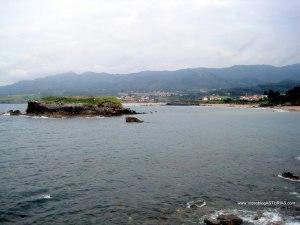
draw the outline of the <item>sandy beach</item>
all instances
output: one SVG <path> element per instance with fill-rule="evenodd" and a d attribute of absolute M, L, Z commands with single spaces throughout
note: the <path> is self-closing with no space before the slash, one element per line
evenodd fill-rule
<path fill-rule="evenodd" d="M 227 108 L 268 108 L 277 110 L 281 110 L 293 112 L 300 112 L 300 106 L 284 106 L 266 107 L 259 107 L 259 105 L 257 104 L 201 104 L 200 106 L 214 107 Z"/>
<path fill-rule="evenodd" d="M 300 112 L 300 106 L 281 106 L 277 107 L 277 106 L 273 108 L 275 109 L 280 109 L 289 111 L 294 112 Z"/>
<path fill-rule="evenodd" d="M 283 106 L 265 107 L 261 107 L 257 104 L 200 104 L 199 106 L 222 108 L 253 108 L 258 109 L 256 108 L 262 109 L 267 108 L 276 110 L 280 110 L 294 112 L 300 112 L 300 106 Z M 162 102 L 160 103 L 123 103 L 124 108 L 125 107 L 136 106 L 164 106 L 167 104 Z M 198 106 L 199 105 L 192 105 L 194 106 Z"/>

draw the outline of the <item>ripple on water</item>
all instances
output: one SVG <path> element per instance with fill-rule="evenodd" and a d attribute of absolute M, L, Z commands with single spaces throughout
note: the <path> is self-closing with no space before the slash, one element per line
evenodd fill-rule
<path fill-rule="evenodd" d="M 22 200 L 12 207 L 11 207 L 4 211 L 0 211 L 0 224 L 6 222 L 12 222 L 10 223 L 18 222 L 21 220 L 19 219 L 24 219 L 31 216 L 31 211 L 34 210 L 34 211 L 41 208 L 41 206 L 51 199 L 53 197 L 49 194 L 37 194 L 40 193 L 40 190 L 37 191 L 29 192 L 24 192 L 23 195 L 24 196 L 26 200 Z M 32 194 L 34 195 L 30 195 L 30 193 Z"/>
<path fill-rule="evenodd" d="M 51 119 L 40 117 L 36 118 L 1 116 L 0 155 L 0 195 L 2 194 L 0 210 L 0 224 L 6 223 L 35 224 L 53 224 L 57 222 L 73 224 L 123 224 L 139 224 L 147 222 L 154 224 L 187 224 L 198 223 L 200 218 L 222 208 L 241 207 L 236 205 L 237 200 L 257 199 L 298 200 L 298 183 L 270 175 L 285 168 L 296 168 L 300 160 L 300 155 L 296 151 L 299 147 L 299 125 L 300 117 L 291 113 L 273 113 L 261 110 L 208 109 L 196 107 L 167 107 L 141 109 L 137 111 L 159 111 L 154 114 L 145 114 L 149 123 L 137 127 L 127 126 L 121 118 L 86 118 L 66 119 L 56 118 Z M 262 217 L 255 222 L 260 225 L 279 219 L 292 222 L 284 212 L 269 211 L 263 208 Z M 207 205 L 203 207 L 192 206 L 197 199 L 205 200 Z M 243 217 L 252 220 L 256 212 L 245 211 Z M 125 206 L 114 205 L 118 201 L 123 202 Z"/>
<path fill-rule="evenodd" d="M 298 197 L 296 198 L 300 198 L 300 194 L 297 192 L 291 192 L 288 194 Z"/>

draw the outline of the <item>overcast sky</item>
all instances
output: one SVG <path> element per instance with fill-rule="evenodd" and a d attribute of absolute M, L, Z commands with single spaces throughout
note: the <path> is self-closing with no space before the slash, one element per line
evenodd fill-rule
<path fill-rule="evenodd" d="M 0 0 L 0 86 L 20 80 L 36 78 L 42 76 L 69 71 L 79 72 L 88 71 L 116 73 L 127 73 L 145 70 L 171 70 L 190 67 L 222 67 L 237 64 L 270 64 L 278 66 L 300 62 L 300 0 L 294 0 L 225 0 L 219 1 L 215 0 L 186 0 L 182 1 L 170 0 L 118 0 L 90 0 Z"/>

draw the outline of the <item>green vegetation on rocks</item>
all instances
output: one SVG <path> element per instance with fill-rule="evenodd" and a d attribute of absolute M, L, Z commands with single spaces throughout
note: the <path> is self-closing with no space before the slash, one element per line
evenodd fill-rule
<path fill-rule="evenodd" d="M 120 107 L 123 105 L 122 104 L 121 100 L 116 97 L 110 96 L 95 97 L 91 96 L 87 97 L 88 96 L 83 96 L 65 97 L 50 96 L 48 97 L 44 97 L 40 99 L 40 103 L 41 102 L 45 104 L 73 104 L 92 105 L 103 106 L 107 105 Z"/>
<path fill-rule="evenodd" d="M 28 101 L 27 109 L 26 110 L 26 114 L 31 116 L 38 115 L 36 116 L 59 117 L 63 117 L 86 116 L 105 116 L 105 117 L 126 115 L 137 114 L 135 111 L 128 108 L 123 108 L 121 100 L 115 97 L 86 97 L 82 96 L 66 97 L 56 97 L 53 96 L 49 97 L 44 97 L 36 101 Z"/>

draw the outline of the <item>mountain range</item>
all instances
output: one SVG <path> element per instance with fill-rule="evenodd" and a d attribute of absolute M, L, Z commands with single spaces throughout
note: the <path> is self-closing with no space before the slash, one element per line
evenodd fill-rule
<path fill-rule="evenodd" d="M 239 65 L 223 68 L 200 68 L 182 69 L 174 71 L 144 71 L 136 73 L 124 74 L 114 74 L 87 72 L 80 74 L 71 72 L 49 76 L 32 80 L 23 80 L 10 85 L 0 86 L 0 95 L 93 95 L 112 95 L 120 92 L 165 90 L 168 91 L 193 91 L 222 89 L 252 87 L 264 84 L 269 84 L 288 81 L 298 83 L 299 85 L 300 77 L 300 63 L 296 64 L 279 67 L 268 65 Z"/>

